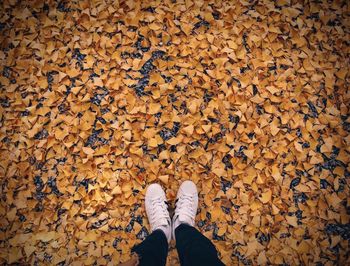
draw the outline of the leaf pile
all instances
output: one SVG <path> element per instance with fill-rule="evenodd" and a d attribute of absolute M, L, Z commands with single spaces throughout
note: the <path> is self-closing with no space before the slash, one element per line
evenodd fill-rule
<path fill-rule="evenodd" d="M 300 1 L 288 0 L 266 1 L 143 1 L 24 1 L 4 0 L 0 5 L 0 89 L 0 193 L 0 263 L 79 265 L 114 265 L 129 258 L 131 247 L 149 234 L 143 203 L 145 187 L 155 181 L 164 184 L 168 198 L 173 200 L 181 180 L 192 179 L 201 191 L 197 227 L 214 242 L 227 266 L 240 263 L 245 265 L 268 264 L 294 265 L 305 264 L 328 265 L 349 263 L 349 217 L 350 211 L 349 174 L 350 115 L 349 104 L 349 1 Z M 178 261 L 173 248 L 168 262 L 174 266 Z"/>

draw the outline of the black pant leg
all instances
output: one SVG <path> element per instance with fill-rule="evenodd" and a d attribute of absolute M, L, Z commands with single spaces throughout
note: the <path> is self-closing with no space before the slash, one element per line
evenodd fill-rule
<path fill-rule="evenodd" d="M 139 266 L 165 266 L 167 258 L 168 250 L 168 244 L 167 239 L 163 231 L 158 229 L 152 232 L 144 241 L 137 245 L 132 248 L 132 252 L 138 253 L 139 258 Z"/>
<path fill-rule="evenodd" d="M 175 232 L 176 242 L 176 247 L 179 255 L 181 266 L 220 266 L 224 265 L 218 257 L 216 249 L 212 242 L 193 227 L 189 225 L 185 224 L 181 224 L 176 228 Z"/>

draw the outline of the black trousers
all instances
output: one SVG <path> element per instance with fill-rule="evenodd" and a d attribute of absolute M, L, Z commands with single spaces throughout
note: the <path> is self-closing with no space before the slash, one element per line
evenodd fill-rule
<path fill-rule="evenodd" d="M 224 265 L 218 257 L 216 247 L 211 243 L 212 242 L 193 227 L 186 224 L 182 224 L 175 229 L 176 245 L 181 265 L 184 266 L 220 266 Z M 160 230 L 155 230 L 141 243 L 133 248 L 132 251 L 138 254 L 140 261 L 140 266 L 165 266 L 168 252 L 168 243 L 165 234 Z"/>

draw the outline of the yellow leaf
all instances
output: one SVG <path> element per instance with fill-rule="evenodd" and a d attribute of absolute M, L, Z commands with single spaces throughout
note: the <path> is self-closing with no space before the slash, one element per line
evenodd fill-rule
<path fill-rule="evenodd" d="M 100 146 L 102 147 L 97 148 L 94 154 L 94 156 L 97 156 L 107 154 L 110 150 L 110 146 L 106 145 L 104 146 Z"/>
<path fill-rule="evenodd" d="M 132 136 L 132 132 L 129 130 L 127 130 L 123 135 L 123 137 L 126 139 L 124 140 L 131 141 Z"/>
<path fill-rule="evenodd" d="M 150 114 L 154 114 L 158 113 L 161 109 L 161 104 L 157 103 L 150 103 L 149 105 L 149 109 L 148 113 Z"/>
<path fill-rule="evenodd" d="M 346 76 L 346 75 L 348 72 L 349 71 L 348 68 L 345 67 L 334 74 L 340 79 L 344 80 Z"/>
<path fill-rule="evenodd" d="M 258 255 L 257 261 L 259 265 L 265 265 L 267 261 L 267 258 L 265 254 L 265 251 L 261 251 L 263 252 L 260 252 L 259 257 Z"/>
<path fill-rule="evenodd" d="M 104 84 L 101 78 L 97 77 L 94 77 L 93 79 L 93 83 L 97 86 L 103 87 L 104 85 Z"/>
<path fill-rule="evenodd" d="M 82 240 L 84 240 L 86 242 L 93 242 L 97 240 L 97 233 L 93 231 L 90 231 L 86 232 L 86 233 Z"/>
<path fill-rule="evenodd" d="M 159 155 L 159 160 L 163 160 L 168 159 L 170 158 L 170 154 L 168 150 L 163 150 Z"/>
<path fill-rule="evenodd" d="M 163 175 L 158 177 L 161 181 L 162 182 L 165 184 L 168 184 L 169 176 L 170 175 Z"/>
<path fill-rule="evenodd" d="M 190 136 L 191 135 L 192 135 L 194 130 L 194 126 L 192 125 L 190 125 L 184 128 L 183 129 L 183 130 L 186 134 Z"/>
<path fill-rule="evenodd" d="M 273 204 L 272 205 L 272 214 L 274 215 L 278 214 L 280 210 Z"/>
<path fill-rule="evenodd" d="M 222 213 L 221 209 L 219 208 L 215 208 L 210 212 L 211 214 L 211 221 L 216 221 L 221 217 Z"/>
<path fill-rule="evenodd" d="M 113 195 L 117 195 L 122 194 L 122 191 L 120 186 L 118 185 L 114 187 L 111 193 Z"/>
<path fill-rule="evenodd" d="M 236 50 L 238 47 L 238 45 L 236 44 L 237 43 L 232 40 L 228 41 L 227 42 L 228 47 L 234 50 Z"/>
<path fill-rule="evenodd" d="M 295 141 L 294 144 L 295 149 L 299 152 L 303 152 L 302 146 L 299 142 Z"/>
<path fill-rule="evenodd" d="M 143 151 L 142 148 L 137 147 L 133 146 L 131 146 L 129 152 L 130 150 L 130 153 L 134 154 L 140 157 L 144 156 L 143 155 Z M 120 151 L 119 155 L 120 154 L 124 151 Z"/>
<path fill-rule="evenodd" d="M 62 141 L 69 133 L 65 130 L 61 130 L 58 128 L 55 133 L 55 138 L 58 140 Z"/>
<path fill-rule="evenodd" d="M 16 216 L 17 210 L 16 208 L 13 208 L 9 211 L 7 211 L 6 215 L 9 221 L 14 221 Z"/>
<path fill-rule="evenodd" d="M 328 203 L 330 205 L 337 210 L 340 206 L 340 204 L 342 200 L 343 199 L 340 199 L 336 193 L 332 193 L 334 194 L 326 194 L 326 196 L 325 196 Z"/>
<path fill-rule="evenodd" d="M 254 157 L 254 149 L 252 150 L 244 150 L 244 154 L 250 159 L 253 159 Z"/>
<path fill-rule="evenodd" d="M 191 114 L 195 114 L 197 111 L 198 105 L 196 101 L 192 101 L 189 105 L 188 108 Z"/>
<path fill-rule="evenodd" d="M 25 245 L 24 248 L 25 253 L 28 258 L 36 249 L 36 247 L 31 245 Z"/>
<path fill-rule="evenodd" d="M 206 132 L 204 133 L 208 133 L 210 130 L 212 126 L 210 125 L 202 125 L 202 129 Z"/>
<path fill-rule="evenodd" d="M 310 247 L 306 241 L 302 241 L 299 245 L 297 249 L 298 253 L 304 254 L 302 253 L 308 253 L 310 251 Z"/>
<path fill-rule="evenodd" d="M 177 136 L 179 137 L 169 139 L 167 142 L 168 144 L 172 145 L 176 145 L 182 142 L 183 137 L 181 136 Z"/>
<path fill-rule="evenodd" d="M 227 176 L 227 174 L 224 168 L 218 167 L 220 168 L 216 168 L 212 169 L 212 172 L 219 177 L 223 176 Z"/>
<path fill-rule="evenodd" d="M 35 235 L 35 239 L 38 240 L 45 242 L 48 242 L 55 238 L 56 238 L 56 232 L 52 231 L 50 232 L 41 232 Z"/>
<path fill-rule="evenodd" d="M 247 172 L 246 170 L 243 176 L 243 183 L 251 185 L 252 183 L 252 182 L 257 175 L 255 170 L 251 168 Z"/>
<path fill-rule="evenodd" d="M 276 136 L 280 130 L 278 127 L 277 120 L 275 119 L 270 125 L 271 134 L 274 136 Z"/>
<path fill-rule="evenodd" d="M 85 59 L 86 62 L 85 65 L 86 68 L 91 68 L 93 65 L 95 61 L 95 58 L 93 56 L 89 55 L 87 55 Z"/>
<path fill-rule="evenodd" d="M 66 73 L 66 74 L 72 78 L 78 76 L 80 73 L 81 72 L 73 67 L 72 67 L 68 69 Z"/>
<path fill-rule="evenodd" d="M 161 75 L 158 73 L 152 73 L 150 76 L 149 82 L 150 84 L 159 83 L 162 79 Z"/>
<path fill-rule="evenodd" d="M 268 203 L 270 200 L 271 202 L 272 192 L 273 191 L 269 190 L 268 191 L 261 194 L 260 198 L 259 198 L 262 203 Z"/>
<path fill-rule="evenodd" d="M 148 145 L 150 147 L 157 147 L 158 146 L 158 142 L 156 138 L 151 138 L 150 140 L 149 138 Z"/>
<path fill-rule="evenodd" d="M 277 165 L 273 165 L 272 168 L 271 176 L 275 179 L 276 182 L 278 182 L 281 178 L 282 177 L 280 173 Z"/>
<path fill-rule="evenodd" d="M 50 112 L 52 110 L 48 107 L 44 107 L 46 106 L 42 107 L 36 110 L 36 114 L 43 116 Z"/>
<path fill-rule="evenodd" d="M 225 226 L 221 226 L 218 231 L 217 234 L 217 235 L 222 236 L 226 233 L 227 229 L 227 227 Z"/>
<path fill-rule="evenodd" d="M 11 264 L 19 260 L 21 260 L 19 259 L 23 257 L 22 252 L 20 248 L 15 247 L 11 247 L 11 248 L 8 253 L 9 253 L 8 258 L 8 263 Z"/>
<path fill-rule="evenodd" d="M 294 227 L 298 227 L 297 221 L 297 217 L 295 216 L 288 216 L 287 214 L 286 219 L 287 223 L 293 226 Z"/>
<path fill-rule="evenodd" d="M 94 154 L 95 151 L 91 148 L 89 147 L 83 147 L 82 149 L 85 154 L 90 155 Z"/>
<path fill-rule="evenodd" d="M 45 79 L 42 79 L 38 80 L 37 85 L 41 88 L 45 88 L 49 85 L 48 84 L 46 77 Z"/>

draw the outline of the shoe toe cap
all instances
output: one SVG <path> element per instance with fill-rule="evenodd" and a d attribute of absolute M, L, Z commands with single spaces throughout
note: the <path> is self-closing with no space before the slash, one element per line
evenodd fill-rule
<path fill-rule="evenodd" d="M 164 196 L 165 194 L 162 188 L 159 184 L 154 183 L 154 184 L 149 185 L 146 192 L 146 198 L 150 197 L 154 198 L 152 197 L 160 196 Z"/>
<path fill-rule="evenodd" d="M 181 188 L 180 188 L 184 193 L 189 194 L 197 194 L 197 188 L 194 182 L 190 181 L 191 180 L 187 180 L 185 181 L 181 184 Z"/>

